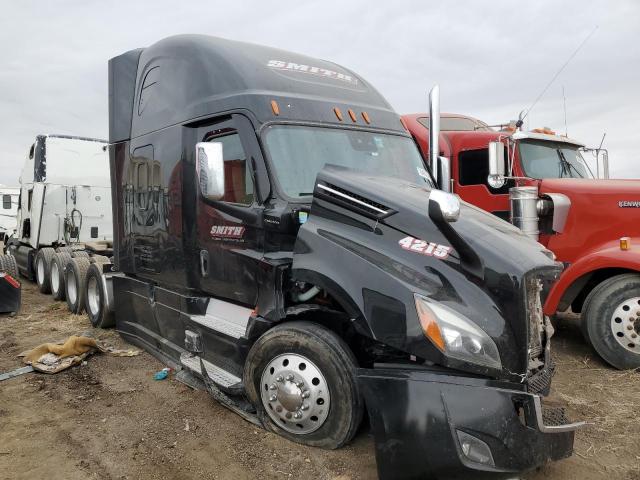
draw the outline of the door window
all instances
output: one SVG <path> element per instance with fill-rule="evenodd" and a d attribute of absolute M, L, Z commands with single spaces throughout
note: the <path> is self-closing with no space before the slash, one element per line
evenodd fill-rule
<path fill-rule="evenodd" d="M 508 194 L 509 188 L 513 186 L 513 180 L 508 180 L 502 187 L 497 189 L 492 187 L 488 183 L 489 168 L 488 161 L 488 149 L 479 149 L 475 150 L 469 150 L 460 152 L 458 156 L 458 183 L 462 186 L 481 185 L 485 185 L 492 194 Z"/>
<path fill-rule="evenodd" d="M 11 209 L 12 206 L 11 195 L 7 194 L 4 194 L 2 198 L 3 209 Z"/>
<path fill-rule="evenodd" d="M 239 134 L 234 130 L 218 135 L 210 137 L 206 141 L 222 143 L 223 148 L 225 186 L 225 193 L 222 201 L 238 204 L 247 205 L 252 205 L 254 198 L 254 188 L 250 166 L 247 160 L 247 156 L 242 145 Z"/>

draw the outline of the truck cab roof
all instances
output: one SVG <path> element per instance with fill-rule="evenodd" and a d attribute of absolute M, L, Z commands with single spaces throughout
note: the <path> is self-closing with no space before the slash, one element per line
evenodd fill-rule
<path fill-rule="evenodd" d="M 273 48 L 202 35 L 179 35 L 164 39 L 146 48 L 132 50 L 110 60 L 110 142 L 117 142 L 136 137 L 168 126 L 191 121 L 215 112 L 248 110 L 261 124 L 275 117 L 279 120 L 307 121 L 368 126 L 401 131 L 403 127 L 388 102 L 365 80 L 350 70 L 331 62 Z"/>

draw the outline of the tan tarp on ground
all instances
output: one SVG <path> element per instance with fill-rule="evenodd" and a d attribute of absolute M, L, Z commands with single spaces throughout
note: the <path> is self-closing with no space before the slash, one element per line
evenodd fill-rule
<path fill-rule="evenodd" d="M 63 343 L 45 343 L 29 351 L 22 354 L 24 363 L 30 365 L 36 370 L 45 373 L 54 374 L 80 363 L 87 357 L 93 353 L 100 352 L 116 356 L 135 356 L 139 354 L 140 350 L 119 350 L 101 344 L 94 339 L 89 337 L 75 335 L 70 337 Z"/>

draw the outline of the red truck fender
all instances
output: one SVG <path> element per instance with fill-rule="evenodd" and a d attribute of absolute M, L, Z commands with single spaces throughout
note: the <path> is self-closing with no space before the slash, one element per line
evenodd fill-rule
<path fill-rule="evenodd" d="M 631 248 L 627 250 L 620 249 L 620 240 L 610 241 L 602 244 L 587 252 L 564 270 L 559 279 L 553 286 L 544 306 L 544 313 L 548 315 L 554 315 L 561 303 L 568 306 L 586 285 L 585 281 L 595 272 L 607 270 L 614 272 L 613 274 L 628 272 L 640 272 L 640 238 L 631 238 Z M 572 297 L 564 299 L 565 295 Z"/>

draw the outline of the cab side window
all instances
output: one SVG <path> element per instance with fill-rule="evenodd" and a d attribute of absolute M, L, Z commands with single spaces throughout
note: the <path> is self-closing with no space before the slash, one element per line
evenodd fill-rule
<path fill-rule="evenodd" d="M 510 187 L 514 186 L 513 180 L 508 180 L 505 185 L 498 189 L 491 187 L 487 181 L 489 173 L 488 158 L 488 149 L 478 149 L 476 150 L 469 150 L 460 152 L 458 156 L 458 183 L 462 186 L 481 185 L 485 185 L 492 194 L 508 194 Z"/>
<path fill-rule="evenodd" d="M 2 201 L 3 209 L 11 209 L 12 205 L 11 199 L 11 195 L 7 194 L 4 194 L 2 198 Z"/>
<path fill-rule="evenodd" d="M 239 134 L 234 129 L 227 132 L 207 138 L 207 141 L 222 143 L 223 147 L 224 168 L 225 182 L 225 194 L 221 201 L 244 205 L 251 205 L 254 200 L 254 187 L 252 177 L 250 164 L 247 160 L 247 156 L 242 145 Z"/>

